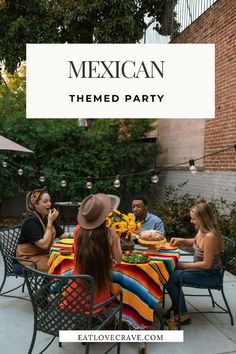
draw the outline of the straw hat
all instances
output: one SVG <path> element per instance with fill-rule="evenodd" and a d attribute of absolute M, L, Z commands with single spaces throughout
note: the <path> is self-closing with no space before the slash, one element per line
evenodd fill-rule
<path fill-rule="evenodd" d="M 85 229 L 91 230 L 96 228 L 102 224 L 106 219 L 110 210 L 111 210 L 111 199 L 105 194 L 99 193 L 101 194 L 98 194 L 90 195 L 83 200 L 79 209 L 78 217 L 78 221 L 79 225 Z"/>

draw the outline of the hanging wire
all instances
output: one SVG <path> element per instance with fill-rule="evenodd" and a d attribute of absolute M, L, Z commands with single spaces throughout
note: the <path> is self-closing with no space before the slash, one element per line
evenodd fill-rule
<path fill-rule="evenodd" d="M 152 173 L 153 170 L 148 170 L 134 173 L 130 173 L 121 175 L 119 174 L 108 176 L 99 176 L 101 177 L 93 176 L 86 177 L 84 176 L 77 176 L 61 174 L 58 175 L 58 178 L 61 179 L 61 185 L 62 183 L 65 187 L 66 185 L 68 180 L 79 179 L 84 179 L 88 181 L 86 182 L 90 182 L 89 186 L 90 188 L 90 183 L 92 184 L 91 179 L 98 180 L 96 179 L 103 180 L 109 179 L 113 180 L 118 178 L 116 177 L 119 176 L 119 180 L 122 178 L 127 178 L 132 177 L 139 176 Z M 236 144 L 235 144 L 231 146 L 230 147 L 207 154 L 201 157 L 190 160 L 185 161 L 177 164 L 169 165 L 158 166 L 158 171 L 165 170 L 173 169 L 173 168 L 186 165 L 189 165 L 189 161 L 193 161 L 194 162 L 212 156 L 225 152 L 233 148 L 236 152 Z M 24 170 L 20 172 L 20 173 L 23 172 L 25 175 L 25 171 L 29 170 L 30 171 L 34 171 L 40 175 L 42 172 L 41 170 L 37 171 L 31 167 L 23 166 L 23 165 L 7 159 L 7 160 L 8 165 L 12 165 L 15 169 L 17 169 L 19 174 L 19 171 L 20 170 Z M 3 163 L 6 160 L 6 159 L 3 159 Z"/>

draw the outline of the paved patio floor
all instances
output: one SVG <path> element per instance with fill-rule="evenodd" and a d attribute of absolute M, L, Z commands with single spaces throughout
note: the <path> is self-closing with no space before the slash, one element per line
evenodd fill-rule
<path fill-rule="evenodd" d="M 147 354 L 178 354 L 182 353 L 191 354 L 223 354 L 236 353 L 236 325 L 230 326 L 229 316 L 226 314 L 197 314 L 191 315 L 192 321 L 190 325 L 183 327 L 184 331 L 184 343 L 155 343 L 147 344 Z M 0 354 L 27 354 L 31 339 L 33 327 L 33 314 L 30 302 L 0 296 Z M 236 323 L 236 277 L 226 272 L 224 285 L 226 295 Z M 56 354 L 82 354 L 85 348 L 79 343 L 64 343 L 62 348 L 59 348 L 57 338 L 51 346 L 47 349 L 45 353 Z M 188 302 L 189 310 L 194 311 L 198 309 L 210 308 L 209 298 L 189 297 Z M 36 342 L 33 353 L 39 353 L 50 340 L 51 337 L 43 333 L 39 333 L 36 338 Z M 121 350 L 121 354 L 138 354 L 138 343 L 122 343 Z M 103 354 L 107 346 L 103 343 L 101 344 L 91 344 L 91 354 Z M 7 278 L 6 289 L 14 286 L 20 280 L 13 278 Z M 1 282 L 3 271 L 3 266 L 2 259 L 0 259 L 0 280 Z M 216 291 L 216 297 L 221 301 L 220 293 Z M 169 306 L 169 300 L 167 297 L 167 309 Z M 195 292 L 200 290 L 194 289 L 190 290 Z M 24 296 L 28 297 L 27 290 Z M 115 354 L 115 349 L 110 353 Z"/>

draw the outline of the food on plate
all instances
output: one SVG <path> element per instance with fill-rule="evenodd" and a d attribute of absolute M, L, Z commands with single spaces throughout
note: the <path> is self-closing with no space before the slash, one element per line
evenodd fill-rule
<path fill-rule="evenodd" d="M 141 256 L 148 257 L 148 252 L 144 251 L 141 253 L 143 255 Z"/>
<path fill-rule="evenodd" d="M 139 264 L 148 262 L 150 260 L 148 256 L 145 256 L 141 254 L 137 253 L 131 253 L 130 255 L 124 254 L 122 257 L 122 261 L 126 262 L 127 263 L 137 263 L 135 264 L 139 263 Z"/>
<path fill-rule="evenodd" d="M 125 255 L 127 255 L 127 256 L 131 255 L 131 251 L 127 250 L 126 252 L 125 250 Z"/>
<path fill-rule="evenodd" d="M 138 242 L 141 244 L 148 245 L 148 246 L 155 245 L 165 244 L 167 242 L 165 237 L 163 234 L 156 230 L 146 230 L 141 232 L 138 238 Z"/>
<path fill-rule="evenodd" d="M 163 234 L 156 230 L 145 230 L 140 233 L 139 238 L 140 239 L 148 241 L 159 241 L 164 239 L 165 238 Z"/>
<path fill-rule="evenodd" d="M 156 245 L 155 247 L 156 249 L 165 250 L 165 249 L 168 250 L 176 250 L 179 248 L 176 246 L 170 246 L 170 244 L 168 243 L 166 243 L 162 245 Z"/>

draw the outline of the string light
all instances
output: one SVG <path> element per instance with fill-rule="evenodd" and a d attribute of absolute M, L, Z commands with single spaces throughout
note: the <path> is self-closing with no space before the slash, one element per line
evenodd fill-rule
<path fill-rule="evenodd" d="M 88 189 L 92 189 L 93 185 L 91 181 L 91 177 L 90 176 L 87 178 L 86 187 Z"/>
<path fill-rule="evenodd" d="M 193 174 L 193 175 L 197 173 L 197 169 L 195 165 L 195 163 L 193 159 L 189 160 L 190 169 L 189 167 L 190 172 Z"/>
<path fill-rule="evenodd" d="M 191 165 L 189 169 L 193 175 L 198 171 L 195 165 L 195 161 L 203 159 L 207 157 L 216 155 L 229 150 L 233 148 L 236 153 L 236 143 L 227 148 L 220 150 L 214 152 L 200 157 L 176 164 L 167 166 L 158 166 L 158 172 L 165 170 L 173 169 L 174 168 L 188 164 Z M 86 188 L 90 190 L 93 186 L 92 179 L 97 179 L 101 180 L 108 179 L 113 180 L 113 187 L 118 188 L 121 186 L 120 177 L 126 178 L 144 175 L 150 173 L 150 170 L 144 171 L 134 173 L 112 176 L 99 176 L 87 177 Z M 21 176 L 25 173 L 25 170 L 33 171 L 39 175 L 39 182 L 45 182 L 45 177 L 43 171 L 36 171 L 31 167 L 24 166 L 17 163 L 13 161 L 9 160 L 9 158 L 5 158 L 2 162 L 2 166 L 5 168 L 9 166 L 9 167 L 13 167 L 17 169 L 18 175 Z M 71 173 L 63 177 L 60 183 L 62 187 L 66 187 L 68 183 L 68 180 L 79 179 L 85 179 L 85 177 L 79 176 L 73 176 Z M 159 179 L 156 170 L 151 170 L 152 174 L 151 177 L 151 183 L 158 183 Z"/>
<path fill-rule="evenodd" d="M 159 179 L 157 175 L 155 170 L 151 170 L 151 182 L 155 184 L 158 183 Z"/>
<path fill-rule="evenodd" d="M 115 188 L 119 188 L 121 186 L 120 177 L 121 176 L 117 175 L 113 185 L 114 185 Z"/>
<path fill-rule="evenodd" d="M 23 165 L 21 168 L 18 169 L 18 175 L 21 176 L 22 176 L 24 172 L 23 169 L 23 167 L 22 169 Z"/>
<path fill-rule="evenodd" d="M 67 186 L 67 182 L 65 178 L 65 176 L 63 176 L 61 182 L 60 181 L 61 187 L 65 188 Z"/>
<path fill-rule="evenodd" d="M 41 171 L 40 174 L 39 181 L 42 183 L 46 182 L 45 181 L 45 177 L 43 171 Z"/>

